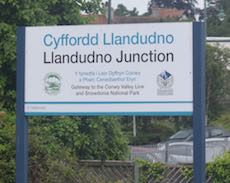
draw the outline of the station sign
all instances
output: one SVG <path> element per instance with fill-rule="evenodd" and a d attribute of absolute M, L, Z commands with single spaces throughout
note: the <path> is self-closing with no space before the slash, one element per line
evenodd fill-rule
<path fill-rule="evenodd" d="M 193 23 L 150 23 L 146 24 L 89 25 L 71 26 L 25 27 L 25 96 L 24 109 L 27 116 L 36 115 L 181 115 L 192 115 L 193 111 Z"/>

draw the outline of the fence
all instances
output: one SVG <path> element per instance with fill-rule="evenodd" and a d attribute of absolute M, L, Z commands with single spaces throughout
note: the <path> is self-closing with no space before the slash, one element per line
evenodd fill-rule
<path fill-rule="evenodd" d="M 186 177 L 184 173 L 185 166 L 177 165 L 169 165 L 165 167 L 160 179 L 155 179 L 155 175 L 148 172 L 143 172 L 146 171 L 144 167 L 138 166 L 132 162 L 128 161 L 129 162 L 123 161 L 104 161 L 104 162 L 92 160 L 93 161 L 80 161 L 80 166 L 81 176 L 78 183 L 191 183 L 193 182 L 192 178 Z M 210 177 L 205 183 L 211 183 Z M 192 169 L 190 165 L 185 168 Z M 143 180 L 143 176 L 145 176 L 144 178 Z"/>
<path fill-rule="evenodd" d="M 176 142 L 168 144 L 163 144 L 156 146 L 149 147 L 144 146 L 140 147 L 131 147 L 131 157 L 132 161 L 100 161 L 92 160 L 88 161 L 84 160 L 79 162 L 79 172 L 78 183 L 192 183 L 193 181 L 192 177 L 187 175 L 184 170 L 192 172 L 192 168 L 191 164 L 193 160 L 193 146 L 192 142 Z M 208 162 L 212 161 L 217 156 L 222 155 L 225 151 L 230 150 L 230 138 L 214 138 L 216 139 L 206 140 L 206 161 Z M 147 170 L 145 166 L 140 166 L 134 163 L 134 159 L 142 159 L 146 160 L 150 162 L 159 162 L 166 163 L 163 170 L 157 178 L 154 174 Z M 206 183 L 212 183 L 211 177 L 207 177 Z M 188 165 L 180 165 L 180 163 L 184 163 Z"/>
<path fill-rule="evenodd" d="M 187 177 L 184 172 L 185 168 L 184 166 L 172 165 L 168 165 L 163 172 L 158 179 L 155 179 L 155 175 L 151 174 L 144 174 L 146 177 L 140 179 L 140 182 L 143 183 L 191 183 L 193 182 L 192 178 Z M 185 167 L 191 170 L 193 168 L 189 167 Z M 143 171 L 141 168 L 140 171 Z"/>
<path fill-rule="evenodd" d="M 129 161 L 105 161 L 89 160 L 85 160 L 79 162 L 81 174 L 80 173 L 81 176 L 79 180 L 79 183 L 130 183 L 137 182 L 137 180 L 135 180 L 135 165 L 133 162 Z"/>

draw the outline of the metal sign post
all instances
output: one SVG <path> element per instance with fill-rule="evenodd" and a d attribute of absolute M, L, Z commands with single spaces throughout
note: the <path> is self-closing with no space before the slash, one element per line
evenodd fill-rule
<path fill-rule="evenodd" d="M 24 84 L 25 62 L 25 29 L 24 27 L 20 27 L 17 31 L 17 84 L 16 89 L 17 93 L 16 98 L 16 183 L 27 183 L 28 181 L 28 126 L 26 118 L 24 112 Z"/>
<path fill-rule="evenodd" d="M 107 6 L 108 10 L 108 24 L 111 24 L 111 20 L 112 16 L 111 18 L 112 14 L 112 9 L 111 4 L 111 0 L 109 0 L 108 3 L 108 8 Z"/>
<path fill-rule="evenodd" d="M 194 37 L 193 46 L 193 97 L 194 95 L 193 104 L 193 132 L 194 140 L 193 138 L 194 148 L 193 164 L 194 170 L 194 183 L 205 183 L 205 27 L 203 23 L 194 22 L 193 25 L 193 39 Z"/>

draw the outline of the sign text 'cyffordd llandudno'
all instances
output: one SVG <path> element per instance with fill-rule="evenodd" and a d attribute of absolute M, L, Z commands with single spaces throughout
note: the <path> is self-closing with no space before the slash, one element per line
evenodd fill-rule
<path fill-rule="evenodd" d="M 92 35 L 88 33 L 82 36 L 78 36 L 66 34 L 59 35 L 56 37 L 51 34 L 46 34 L 43 39 L 44 43 L 47 47 L 51 47 L 55 50 L 62 47 L 97 46 L 101 45 L 108 46 L 134 45 L 156 45 L 163 44 L 161 45 L 173 44 L 174 40 L 174 36 L 170 34 L 158 34 L 155 32 L 148 34 L 141 34 L 137 31 L 134 35 L 123 35 L 111 33 L 111 34 L 104 33 L 100 36 L 99 33 L 92 34 Z M 80 53 L 77 51 L 71 54 L 58 54 L 58 52 L 53 51 L 50 53 L 44 52 L 44 63 L 51 64 L 61 64 L 92 63 L 111 63 L 113 60 L 118 63 L 125 62 L 165 62 L 174 61 L 174 54 L 171 52 L 159 52 L 155 49 L 150 49 L 145 52 L 137 53 L 132 53 L 121 50 L 117 56 L 118 57 L 113 58 L 113 54 L 109 51 L 103 54 L 99 51 L 97 52 L 93 51 L 86 53 Z"/>
<path fill-rule="evenodd" d="M 192 23 L 159 23 L 155 24 L 104 25 L 66 26 L 34 27 L 26 27 L 25 95 L 25 115 L 97 115 L 99 114 L 120 115 L 191 115 L 193 102 L 192 99 L 192 63 L 193 59 L 192 40 Z"/>

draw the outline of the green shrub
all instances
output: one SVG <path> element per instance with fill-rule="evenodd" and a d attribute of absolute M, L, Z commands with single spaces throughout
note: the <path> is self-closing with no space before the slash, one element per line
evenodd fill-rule
<path fill-rule="evenodd" d="M 229 124 L 230 120 L 230 110 L 227 111 L 221 114 L 219 118 L 215 120 L 210 122 L 212 126 L 216 126 L 221 127 L 229 131 L 230 131 L 230 122 Z"/>
<path fill-rule="evenodd" d="M 215 161 L 208 164 L 206 170 L 207 168 L 207 178 L 211 178 L 212 182 L 213 183 L 229 183 L 230 181 L 230 152 L 227 152 L 223 155 L 225 156 L 218 157 Z M 193 169 L 188 167 L 184 167 L 183 171 L 182 172 L 184 176 L 188 179 L 192 178 L 193 174 Z"/>
<path fill-rule="evenodd" d="M 16 144 L 15 139 L 15 130 L 16 132 L 15 123 L 15 115 L 13 114 L 4 112 L 0 110 L 0 183 L 11 183 L 15 182 L 15 158 L 16 154 L 15 149 Z"/>
<path fill-rule="evenodd" d="M 215 161 L 209 164 L 208 163 L 207 170 L 207 175 L 212 178 L 212 182 L 215 183 L 229 183 L 230 181 L 230 152 L 226 152 L 223 157 L 218 157 Z"/>
<path fill-rule="evenodd" d="M 152 163 L 147 161 L 141 160 L 137 160 L 137 162 L 140 167 L 139 167 L 141 171 L 140 172 L 140 182 L 143 183 L 149 182 L 149 179 L 154 180 L 155 183 L 160 183 L 163 179 L 164 178 L 163 173 L 166 169 L 166 166 L 164 164 L 160 163 Z"/>

